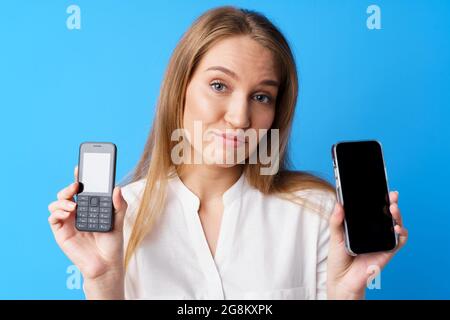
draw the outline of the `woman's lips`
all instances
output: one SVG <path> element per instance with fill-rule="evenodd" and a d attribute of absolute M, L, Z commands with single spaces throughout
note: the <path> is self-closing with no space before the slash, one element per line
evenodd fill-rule
<path fill-rule="evenodd" d="M 244 137 L 240 137 L 236 135 L 232 135 L 224 133 L 218 134 L 220 133 L 215 133 L 216 135 L 217 136 L 222 139 L 222 140 L 227 146 L 231 146 L 236 147 L 240 146 L 245 143 L 245 139 Z"/>

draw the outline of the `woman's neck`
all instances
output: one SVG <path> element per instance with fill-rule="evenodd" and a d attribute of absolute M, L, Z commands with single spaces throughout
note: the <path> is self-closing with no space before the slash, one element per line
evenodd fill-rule
<path fill-rule="evenodd" d="M 240 177 L 243 171 L 243 165 L 238 165 L 227 168 L 209 165 L 202 165 L 190 164 L 188 165 L 184 165 L 178 173 L 181 180 L 192 192 L 198 196 L 201 202 L 207 202 L 214 199 L 221 198 L 224 192 L 228 190 Z"/>

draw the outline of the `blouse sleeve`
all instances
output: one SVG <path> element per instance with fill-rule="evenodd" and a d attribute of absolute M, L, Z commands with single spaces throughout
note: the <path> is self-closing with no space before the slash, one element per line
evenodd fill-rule
<path fill-rule="evenodd" d="M 330 234 L 328 218 L 332 214 L 336 201 L 336 199 L 334 195 L 330 193 L 324 196 L 323 205 L 323 212 L 324 216 L 321 220 L 319 229 L 319 233 L 317 247 L 317 264 L 316 273 L 317 271 L 316 280 L 316 299 L 321 300 L 327 300 L 327 267 L 328 249 L 330 237 Z"/>
<path fill-rule="evenodd" d="M 131 184 L 127 185 L 122 188 L 122 193 L 124 198 L 128 205 L 127 210 L 125 216 L 123 228 L 123 233 L 124 253 L 125 255 L 126 250 L 132 230 L 133 226 L 140 200 L 142 191 L 144 185 L 142 181 L 138 181 Z M 136 299 L 138 296 L 136 285 L 137 281 L 137 272 L 136 265 L 134 259 L 131 259 L 125 274 L 125 283 L 124 287 L 125 291 L 125 299 Z"/>

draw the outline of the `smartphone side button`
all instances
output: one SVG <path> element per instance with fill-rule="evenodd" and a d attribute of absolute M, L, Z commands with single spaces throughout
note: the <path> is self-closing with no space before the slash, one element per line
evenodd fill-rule
<path fill-rule="evenodd" d="M 339 185 L 337 187 L 337 194 L 338 200 L 340 204 L 344 204 L 343 203 L 341 195 L 341 189 Z"/>

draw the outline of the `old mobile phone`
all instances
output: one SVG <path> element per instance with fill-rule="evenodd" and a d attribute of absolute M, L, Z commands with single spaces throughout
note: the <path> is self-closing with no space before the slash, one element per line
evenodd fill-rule
<path fill-rule="evenodd" d="M 339 203 L 344 207 L 345 215 L 344 225 L 346 250 L 349 254 L 355 255 L 373 252 L 388 251 L 395 249 L 398 243 L 398 237 L 394 230 L 395 223 L 389 208 L 390 204 L 386 170 L 381 143 L 373 140 L 365 141 L 349 141 L 336 143 L 332 147 L 332 154 L 336 184 L 336 192 Z"/>
<path fill-rule="evenodd" d="M 79 153 L 78 178 L 80 189 L 76 197 L 77 207 L 76 217 L 75 221 L 76 227 L 79 231 L 102 232 L 107 232 L 113 230 L 114 220 L 114 209 L 112 199 L 112 195 L 115 184 L 116 153 L 117 149 L 113 143 L 97 142 L 85 142 L 80 145 Z"/>

